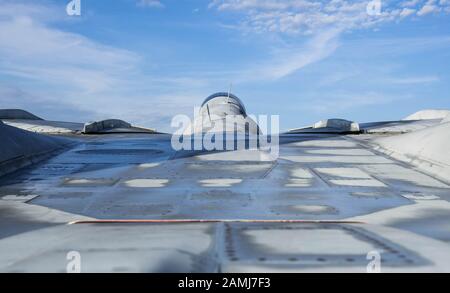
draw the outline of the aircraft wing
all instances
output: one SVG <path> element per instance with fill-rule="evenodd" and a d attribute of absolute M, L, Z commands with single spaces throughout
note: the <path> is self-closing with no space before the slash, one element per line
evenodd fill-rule
<path fill-rule="evenodd" d="M 366 272 L 371 261 L 380 257 L 382 272 L 450 272 L 450 202 L 450 186 L 444 173 L 434 174 L 432 169 L 422 169 L 417 161 L 403 161 L 382 147 L 399 145 L 387 139 L 399 136 L 385 131 L 381 134 L 364 132 L 344 134 L 330 133 L 285 133 L 280 136 L 279 156 L 274 160 L 259 149 L 193 153 L 187 156 L 178 156 L 171 146 L 171 136 L 166 134 L 134 133 L 70 136 L 71 145 L 37 164 L 33 164 L 2 177 L 0 183 L 0 272 L 65 272 L 68 253 L 75 251 L 81 255 L 82 272 Z M 370 124 L 362 130 L 380 127 L 404 127 L 407 122 Z M 435 131 L 449 124 L 428 125 L 419 131 Z"/>

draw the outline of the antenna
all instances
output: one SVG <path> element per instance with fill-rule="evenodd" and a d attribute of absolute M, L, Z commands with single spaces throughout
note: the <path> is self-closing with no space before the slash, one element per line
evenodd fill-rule
<path fill-rule="evenodd" d="M 230 83 L 229 91 L 228 92 L 227 103 L 229 103 L 229 99 L 232 91 L 232 83 Z"/>

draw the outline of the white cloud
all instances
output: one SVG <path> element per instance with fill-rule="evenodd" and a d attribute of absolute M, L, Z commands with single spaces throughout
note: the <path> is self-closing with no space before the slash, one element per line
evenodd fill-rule
<path fill-rule="evenodd" d="M 432 13 L 439 12 L 441 9 L 436 5 L 436 1 L 434 0 L 428 0 L 428 1 L 417 13 L 418 16 L 421 16 L 426 15 Z"/>
<path fill-rule="evenodd" d="M 410 98 L 410 95 L 402 96 L 391 96 L 378 92 L 370 91 L 363 93 L 353 93 L 344 92 L 331 94 L 325 99 L 321 98 L 315 99 L 304 105 L 305 109 L 309 110 L 321 115 L 326 115 L 346 112 L 350 110 L 364 107 L 388 104 L 394 101 L 404 99 Z"/>
<path fill-rule="evenodd" d="M 413 76 L 415 77 L 394 78 L 390 78 L 392 79 L 385 81 L 395 84 L 403 85 L 420 84 L 426 84 L 430 83 L 439 82 L 440 78 L 437 76 Z"/>
<path fill-rule="evenodd" d="M 254 79 L 265 80 L 276 80 L 290 75 L 305 67 L 328 57 L 338 48 L 339 42 L 338 43 L 339 30 L 331 30 L 322 32 L 313 37 L 302 46 L 277 51 L 276 55 L 269 60 L 244 72 L 244 76 L 241 77 L 242 80 L 250 80 Z"/>
<path fill-rule="evenodd" d="M 40 94 L 25 91 L 15 86 L 0 84 L 0 99 L 2 107 L 11 107 L 23 109 L 31 112 L 42 118 L 46 118 L 56 120 L 67 121 L 67 117 L 73 117 L 73 122 L 85 122 L 96 118 L 94 111 L 82 110 L 80 109 L 69 101 L 63 99 L 57 100 L 49 98 L 50 93 Z"/>
<path fill-rule="evenodd" d="M 295 9 L 299 8 L 303 9 L 307 8 L 318 7 L 322 4 L 309 1 L 303 0 L 286 0 L 282 1 L 266 0 L 236 0 L 226 1 L 218 0 L 214 0 L 210 3 L 209 7 L 216 7 L 220 10 L 232 10 L 255 9 L 273 10 L 288 9 Z"/>
<path fill-rule="evenodd" d="M 83 91 L 90 92 L 108 88 L 117 82 L 117 75 L 129 70 L 138 62 L 139 58 L 131 52 L 106 46 L 92 41 L 80 35 L 53 29 L 35 18 L 26 14 L 18 8 L 7 15 L 0 11 L 0 31 L 0 71 L 12 75 L 20 76 L 43 81 L 63 82 L 67 81 L 67 86 L 75 86 Z"/>
<path fill-rule="evenodd" d="M 143 73 L 140 68 L 142 57 L 130 51 L 102 44 L 79 34 L 69 32 L 56 28 L 54 14 L 65 15 L 51 5 L 44 6 L 31 3 L 7 2 L 0 0 L 0 104 L 4 107 L 23 107 L 27 105 L 44 113 L 47 109 L 51 109 L 53 114 L 44 115 L 49 119 L 62 119 L 62 113 L 77 120 L 86 118 L 89 114 L 91 119 L 101 119 L 115 117 L 148 126 L 170 131 L 168 120 L 174 115 L 185 112 L 189 113 L 202 97 L 197 90 L 205 86 L 204 80 L 177 76 L 167 76 L 159 77 Z"/>
<path fill-rule="evenodd" d="M 330 56 L 336 50 L 340 33 L 364 29 L 374 29 L 379 25 L 405 19 L 414 15 L 422 15 L 441 10 L 436 5 L 434 0 L 428 0 L 423 8 L 423 0 L 395 1 L 382 1 L 382 9 L 380 15 L 368 15 L 366 6 L 373 0 L 283 0 L 213 0 L 208 6 L 222 13 L 234 13 L 242 16 L 235 24 L 228 24 L 224 27 L 236 28 L 246 33 L 255 33 L 263 35 L 271 34 L 292 37 L 302 36 L 311 38 L 305 45 L 298 46 L 297 50 L 292 50 L 279 54 L 258 68 L 258 74 L 248 76 L 256 76 L 260 78 L 277 79 L 287 76 L 308 65 L 319 61 Z M 441 0 L 446 2 L 450 0 Z"/>
<path fill-rule="evenodd" d="M 406 7 L 415 7 L 422 1 L 424 0 L 410 0 L 408 1 L 404 1 L 401 5 L 401 6 Z"/>
<path fill-rule="evenodd" d="M 156 0 L 140 0 L 137 2 L 137 6 L 142 7 L 162 8 L 165 6 L 160 2 L 162 1 Z"/>
<path fill-rule="evenodd" d="M 368 1 L 360 1 L 352 3 L 341 0 L 335 0 L 324 3 L 316 1 L 296 0 L 279 1 L 271 0 L 258 1 L 254 0 L 216 0 L 211 3 L 209 7 L 215 7 L 220 11 L 239 11 L 245 13 L 245 19 L 240 23 L 243 29 L 264 33 L 269 32 L 279 32 L 293 34 L 302 34 L 306 35 L 318 32 L 318 31 L 331 28 L 350 29 L 360 25 L 366 25 L 370 23 L 380 21 L 366 14 L 366 9 Z M 381 15 L 381 20 L 389 15 Z"/>
<path fill-rule="evenodd" d="M 401 11 L 400 16 L 401 17 L 407 17 L 415 13 L 417 11 L 414 9 L 409 8 L 405 8 Z"/>
<path fill-rule="evenodd" d="M 313 0 L 213 0 L 208 6 L 222 12 L 227 11 L 242 13 L 245 17 L 240 23 L 240 28 L 247 32 L 251 31 L 262 33 L 268 32 L 309 35 L 330 28 L 337 28 L 343 31 L 372 28 L 380 24 L 390 22 L 400 18 L 405 18 L 413 14 L 413 10 L 418 11 L 420 16 L 433 12 L 438 12 L 442 9 L 437 5 L 436 0 L 430 0 L 422 7 L 422 0 L 414 0 L 393 2 L 381 0 L 382 8 L 380 15 L 368 15 L 366 6 L 373 0 L 327 0 L 323 1 Z M 449 0 L 440 0 L 441 6 L 448 5 Z"/>
<path fill-rule="evenodd" d="M 225 73 L 193 72 L 188 79 L 182 75 L 157 77 L 144 74 L 140 71 L 141 57 L 131 51 L 105 45 L 83 36 L 56 28 L 50 21 L 61 21 L 59 12 L 55 12 L 52 6 L 37 5 L 30 1 L 26 5 L 16 1 L 0 1 L 0 75 L 9 77 L 8 86 L 17 90 L 3 90 L 5 81 L 0 82 L 0 101 L 2 105 L 32 105 L 37 108 L 52 104 L 52 110 L 65 109 L 62 113 L 70 111 L 84 120 L 88 113 L 94 119 L 117 117 L 150 127 L 158 127 L 167 123 L 174 114 L 191 112 L 193 106 L 198 104 L 207 90 L 211 79 L 221 80 L 216 84 L 226 84 L 237 77 L 247 81 L 276 80 L 290 75 L 307 66 L 331 56 L 339 46 L 339 32 L 363 27 L 371 28 L 380 23 L 394 19 L 402 10 L 383 15 L 379 18 L 366 16 L 364 4 L 357 2 L 350 5 L 348 1 L 340 0 L 327 1 L 328 5 L 319 5 L 313 1 L 294 0 L 278 1 L 270 0 L 216 1 L 210 6 L 223 11 L 232 11 L 245 14 L 239 28 L 253 31 L 309 35 L 304 43 L 296 42 L 284 49 L 276 48 L 271 56 L 247 70 Z M 429 45 L 420 41 L 423 46 Z"/>

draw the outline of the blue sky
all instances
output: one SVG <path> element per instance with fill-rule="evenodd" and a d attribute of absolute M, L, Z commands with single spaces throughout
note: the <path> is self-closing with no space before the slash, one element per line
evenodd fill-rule
<path fill-rule="evenodd" d="M 367 15 L 367 1 L 323 0 L 160 0 L 82 0 L 81 17 L 67 16 L 65 7 L 70 0 L 14 1 L 0 0 L 0 108 L 24 108 L 50 120 L 86 121 L 113 117 L 165 131 L 175 131 L 170 126 L 171 117 L 178 114 L 193 115 L 193 108 L 199 105 L 205 97 L 214 92 L 227 90 L 233 83 L 233 92 L 243 100 L 250 114 L 280 114 L 281 129 L 301 127 L 326 118 L 344 118 L 360 122 L 399 119 L 423 108 L 450 108 L 450 0 L 432 0 L 382 1 L 381 15 Z"/>

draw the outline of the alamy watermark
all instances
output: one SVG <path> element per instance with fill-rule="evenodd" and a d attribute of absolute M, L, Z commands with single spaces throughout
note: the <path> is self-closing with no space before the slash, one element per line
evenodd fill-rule
<path fill-rule="evenodd" d="M 376 251 L 371 251 L 367 254 L 366 258 L 369 262 L 366 268 L 367 273 L 381 273 L 381 256 L 380 252 Z"/>
<path fill-rule="evenodd" d="M 81 273 L 81 256 L 80 252 L 76 251 L 71 251 L 67 253 L 66 258 L 67 261 L 66 270 L 67 273 Z M 366 267 L 366 273 L 381 273 L 381 253 L 375 250 L 367 253 L 366 258 L 369 262 Z"/>
<path fill-rule="evenodd" d="M 67 4 L 66 8 L 66 12 L 68 16 L 81 16 L 81 0 L 72 0 Z"/>
<path fill-rule="evenodd" d="M 367 4 L 366 11 L 369 16 L 378 16 L 382 14 L 382 1 L 380 0 L 372 0 Z"/>
<path fill-rule="evenodd" d="M 271 159 L 277 159 L 279 155 L 279 115 L 249 115 L 245 116 L 239 115 L 227 115 L 223 117 L 211 115 L 205 117 L 196 110 L 193 121 L 188 115 L 177 115 L 173 117 L 171 124 L 172 127 L 177 129 L 172 136 L 171 142 L 172 148 L 176 151 L 233 151 L 257 149 L 267 152 Z"/>
<path fill-rule="evenodd" d="M 377 16 L 381 15 L 382 5 L 382 0 L 373 0 L 369 1 L 366 7 L 366 11 L 368 15 L 373 16 Z M 72 16 L 81 16 L 81 0 L 69 0 L 71 1 L 67 4 L 66 9 L 67 15 Z"/>
<path fill-rule="evenodd" d="M 66 272 L 69 273 L 81 273 L 81 254 L 77 251 L 71 251 L 67 253 L 66 258 L 66 259 L 68 262 L 66 266 Z"/>

